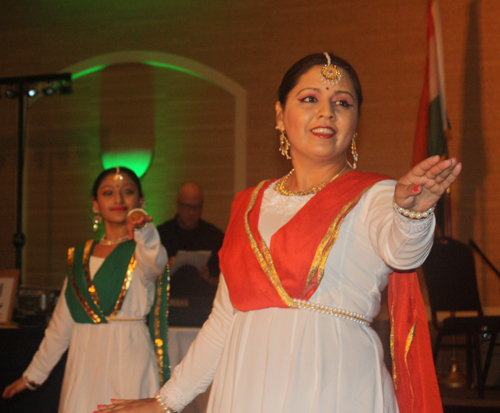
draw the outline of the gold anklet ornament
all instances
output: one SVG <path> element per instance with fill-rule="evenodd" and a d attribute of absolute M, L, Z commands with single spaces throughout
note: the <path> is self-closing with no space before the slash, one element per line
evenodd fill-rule
<path fill-rule="evenodd" d="M 327 185 L 332 182 L 340 176 L 344 171 L 347 168 L 348 164 L 346 163 L 340 172 L 335 175 L 330 181 L 324 182 L 309 189 L 301 191 L 293 192 L 295 191 L 290 191 L 286 188 L 286 184 L 289 178 L 293 174 L 294 170 L 293 168 L 288 174 L 283 177 L 276 183 L 275 187 L 275 191 L 281 195 L 290 196 L 302 196 L 314 194 L 318 193 L 322 189 Z"/>
<path fill-rule="evenodd" d="M 427 210 L 422 212 L 415 211 L 400 207 L 395 200 L 394 198 L 393 200 L 393 206 L 396 212 L 410 219 L 414 220 L 418 220 L 427 218 L 434 212 L 436 205 L 434 205 Z"/>

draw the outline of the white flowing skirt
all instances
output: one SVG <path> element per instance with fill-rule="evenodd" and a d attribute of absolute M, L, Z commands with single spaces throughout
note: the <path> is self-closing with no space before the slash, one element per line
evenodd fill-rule
<path fill-rule="evenodd" d="M 382 345 L 376 332 L 368 326 L 333 316 L 304 310 L 271 308 L 248 312 L 236 312 L 228 336 L 229 340 L 226 344 L 217 369 L 211 394 L 208 411 L 215 413 L 255 413 L 305 413 L 349 413 L 398 412 L 392 381 L 384 363 Z"/>
<path fill-rule="evenodd" d="M 89 324 L 76 324 L 73 328 L 62 388 L 59 409 L 59 413 L 90 413 L 96 411 L 98 404 L 109 404 L 111 398 L 121 399 L 153 397 L 159 387 L 157 367 L 153 348 L 147 327 L 143 321 L 122 321 L 99 325 Z"/>

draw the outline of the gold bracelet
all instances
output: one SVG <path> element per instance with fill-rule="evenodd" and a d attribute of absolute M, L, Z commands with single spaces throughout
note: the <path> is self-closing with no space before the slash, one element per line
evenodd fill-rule
<path fill-rule="evenodd" d="M 161 406 L 166 413 L 175 413 L 174 410 L 170 409 L 164 402 L 161 397 L 159 392 L 158 391 L 155 395 L 155 398 L 157 401 Z"/>
<path fill-rule="evenodd" d="M 26 376 L 22 376 L 23 379 L 26 386 L 29 390 L 36 390 L 39 386 L 39 385 L 29 380 Z"/>
<path fill-rule="evenodd" d="M 419 212 L 403 208 L 399 206 L 395 200 L 394 198 L 393 200 L 393 206 L 396 212 L 410 219 L 417 220 L 424 219 L 426 218 L 434 212 L 435 208 L 436 205 L 434 205 L 427 210 L 423 212 Z"/>

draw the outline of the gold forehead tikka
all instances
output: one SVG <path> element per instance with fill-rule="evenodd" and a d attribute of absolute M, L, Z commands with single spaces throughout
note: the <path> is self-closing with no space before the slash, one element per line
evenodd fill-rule
<path fill-rule="evenodd" d="M 325 83 L 333 85 L 341 81 L 342 76 L 339 70 L 336 65 L 332 65 L 330 56 L 327 52 L 323 52 L 327 59 L 327 64 L 321 68 L 321 78 Z"/>
<path fill-rule="evenodd" d="M 120 173 L 120 168 L 118 167 L 116 167 L 116 173 L 113 179 L 116 181 L 120 181 L 124 179 L 122 175 Z"/>

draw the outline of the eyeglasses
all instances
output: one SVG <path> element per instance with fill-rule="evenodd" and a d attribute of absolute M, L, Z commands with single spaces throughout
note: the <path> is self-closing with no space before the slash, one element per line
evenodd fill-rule
<path fill-rule="evenodd" d="M 184 209 L 188 209 L 194 211 L 198 211 L 202 209 L 202 204 L 192 205 L 183 203 L 179 201 L 177 201 L 178 206 Z"/>

